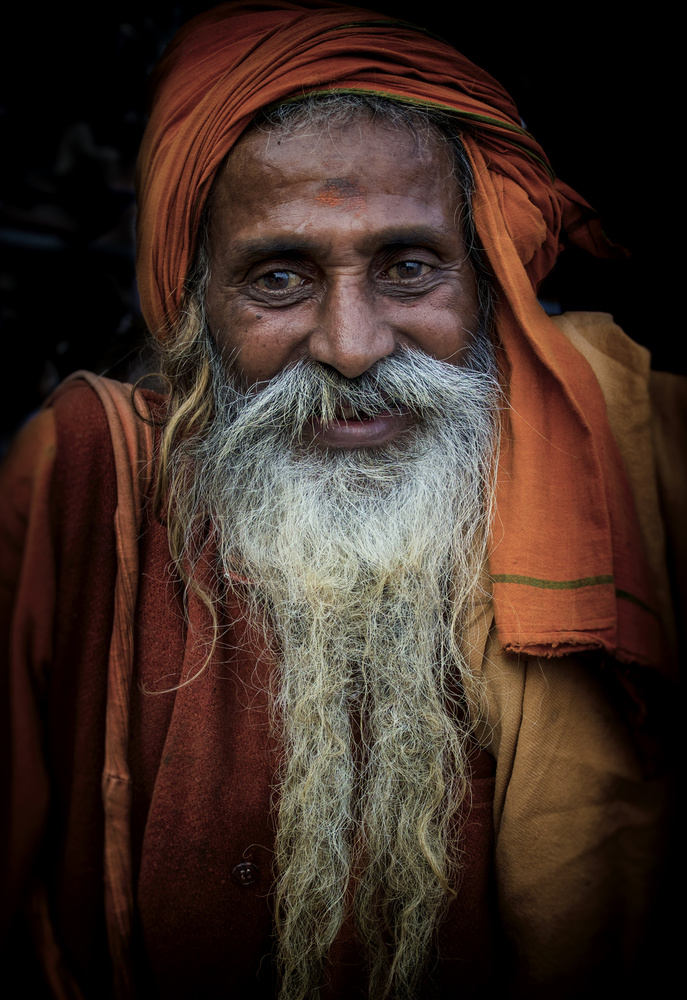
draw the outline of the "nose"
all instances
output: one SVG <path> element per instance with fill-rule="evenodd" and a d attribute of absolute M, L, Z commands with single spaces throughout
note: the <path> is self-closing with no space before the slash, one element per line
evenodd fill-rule
<path fill-rule="evenodd" d="M 308 346 L 310 357 L 334 368 L 345 377 L 354 378 L 365 372 L 377 361 L 391 354 L 395 347 L 395 337 L 393 331 L 377 313 L 373 296 L 361 281 L 352 278 L 333 281 L 321 302 L 318 312 L 318 324 L 310 336 Z"/>

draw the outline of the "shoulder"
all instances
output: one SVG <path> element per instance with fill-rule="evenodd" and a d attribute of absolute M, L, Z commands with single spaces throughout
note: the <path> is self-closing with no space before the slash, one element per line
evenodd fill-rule
<path fill-rule="evenodd" d="M 137 390 L 132 385 L 82 371 L 71 376 L 56 389 L 46 404 L 55 414 L 58 445 L 71 453 L 75 458 L 83 451 L 95 449 L 118 436 L 118 432 L 153 424 L 151 413 L 156 413 L 164 398 L 153 392 Z"/>
<path fill-rule="evenodd" d="M 48 497 L 53 514 L 59 522 L 66 517 L 78 526 L 82 525 L 87 511 L 96 507 L 115 508 L 117 497 L 117 479 L 125 473 L 130 478 L 138 461 L 149 459 L 152 453 L 153 427 L 151 412 L 161 405 L 162 398 L 153 393 L 139 392 L 134 399 L 133 386 L 83 372 L 69 378 L 58 387 L 40 412 L 29 421 L 16 437 L 3 463 L 0 480 L 3 501 L 1 513 L 6 523 L 8 516 L 17 529 L 28 519 L 31 506 L 39 495 Z"/>
<path fill-rule="evenodd" d="M 118 476 L 151 461 L 154 442 L 154 428 L 164 407 L 164 399 L 158 394 L 84 371 L 76 373 L 60 385 L 47 404 L 55 413 L 57 455 L 72 469 L 84 465 L 92 468 L 114 461 Z"/>
<path fill-rule="evenodd" d="M 632 340 L 615 322 L 611 314 L 598 312 L 570 312 L 550 317 L 557 327 L 589 362 L 605 392 L 605 386 L 620 377 L 623 371 L 644 381 L 648 380 L 650 367 L 650 353 L 646 348 Z"/>
<path fill-rule="evenodd" d="M 86 382 L 72 381 L 58 388 L 45 407 L 27 422 L 11 445 L 0 474 L 0 520 L 3 532 L 14 540 L 14 547 L 20 554 L 30 525 L 42 524 L 51 535 L 54 527 L 61 535 L 72 523 L 76 531 L 85 529 L 89 511 L 95 502 L 99 507 L 112 508 L 115 495 L 115 473 L 110 432 L 107 417 L 98 399 Z"/>
<path fill-rule="evenodd" d="M 647 398 L 656 419 L 684 427 L 687 416 L 687 376 L 652 370 L 650 351 L 630 338 L 614 320 L 610 314 L 598 312 L 569 312 L 550 317 L 557 327 L 586 359 L 592 368 L 600 384 L 608 405 L 620 388 L 632 387 Z M 628 399 L 624 398 L 624 407 L 627 408 Z"/>
<path fill-rule="evenodd" d="M 106 413 L 97 395 L 88 383 L 82 380 L 72 379 L 59 387 L 48 402 L 47 412 L 53 412 L 55 423 L 56 444 L 61 459 L 75 465 L 93 455 L 102 455 L 106 451 L 111 449 L 110 432 Z"/>

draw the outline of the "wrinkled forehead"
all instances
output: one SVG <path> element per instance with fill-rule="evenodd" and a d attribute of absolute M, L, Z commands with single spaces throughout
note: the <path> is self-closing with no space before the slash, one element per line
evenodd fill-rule
<path fill-rule="evenodd" d="M 254 122 L 246 131 L 227 156 L 215 179 L 208 203 L 206 218 L 228 197 L 246 199 L 251 202 L 267 197 L 278 200 L 288 198 L 296 185 L 310 189 L 316 203 L 332 207 L 363 207 L 365 196 L 371 188 L 388 192 L 404 190 L 412 196 L 414 189 L 425 200 L 434 198 L 445 204 L 447 200 L 459 205 L 465 190 L 465 177 L 457 167 L 454 148 L 450 139 L 430 124 L 398 120 L 393 122 L 381 121 L 370 115 L 362 115 L 351 121 L 333 123 L 324 119 L 279 123 Z"/>

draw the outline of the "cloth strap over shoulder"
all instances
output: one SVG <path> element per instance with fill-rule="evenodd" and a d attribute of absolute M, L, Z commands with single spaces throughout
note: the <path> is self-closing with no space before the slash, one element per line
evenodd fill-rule
<path fill-rule="evenodd" d="M 153 466 L 154 428 L 145 396 L 133 386 L 78 370 L 55 391 L 48 404 L 80 382 L 86 381 L 100 399 L 109 423 L 116 472 L 117 500 L 115 519 L 117 566 L 113 627 L 109 652 L 105 747 L 102 787 L 105 825 L 104 856 L 105 909 L 116 996 L 121 1000 L 135 995 L 130 964 L 130 944 L 133 908 L 133 888 L 130 841 L 131 781 L 128 764 L 130 701 L 134 646 L 133 622 L 137 597 L 139 574 L 138 544 L 143 504 L 149 492 Z"/>

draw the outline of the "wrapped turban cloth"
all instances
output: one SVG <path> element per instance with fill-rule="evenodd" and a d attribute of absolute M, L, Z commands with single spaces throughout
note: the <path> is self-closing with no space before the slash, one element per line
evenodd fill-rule
<path fill-rule="evenodd" d="M 224 4 L 190 21 L 171 42 L 154 76 L 151 114 L 139 160 L 138 278 L 144 316 L 152 331 L 163 339 L 177 315 L 205 201 L 223 159 L 260 109 L 286 99 L 322 91 L 362 91 L 448 112 L 468 126 L 463 139 L 475 173 L 474 211 L 476 227 L 498 287 L 497 326 L 510 402 L 500 460 L 490 565 L 496 623 L 501 644 L 511 651 L 543 656 L 601 648 L 628 662 L 656 663 L 660 643 L 642 556 L 637 550 L 637 520 L 618 449 L 609 429 L 603 397 L 593 371 L 541 309 L 535 290 L 555 262 L 563 233 L 592 252 L 603 252 L 604 239 L 586 202 L 554 177 L 543 150 L 522 127 L 515 105 L 502 87 L 448 44 L 411 25 L 375 13 L 318 0 L 258 2 Z"/>

